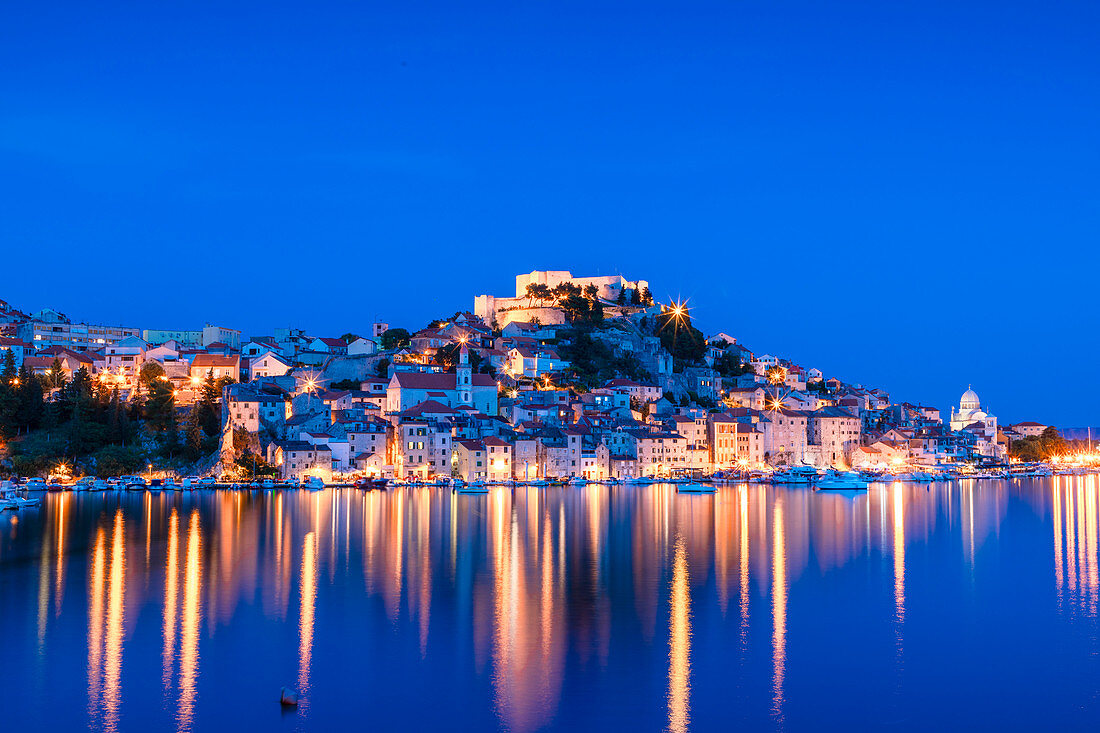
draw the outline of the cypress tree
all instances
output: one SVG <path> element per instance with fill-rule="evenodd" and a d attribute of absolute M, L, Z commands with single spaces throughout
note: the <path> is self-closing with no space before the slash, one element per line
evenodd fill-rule
<path fill-rule="evenodd" d="M 49 371 L 46 376 L 46 380 L 48 385 L 53 388 L 63 388 L 67 380 L 65 375 L 63 366 L 59 358 L 55 356 Z"/>

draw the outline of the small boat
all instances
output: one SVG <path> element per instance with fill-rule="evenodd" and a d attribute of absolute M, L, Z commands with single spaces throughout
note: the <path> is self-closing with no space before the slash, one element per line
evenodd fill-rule
<path fill-rule="evenodd" d="M 5 509 L 15 510 L 40 506 L 41 498 L 29 498 L 21 497 L 14 493 L 14 489 L 9 489 L 0 493 L 0 509 Z"/>
<path fill-rule="evenodd" d="M 475 493 L 479 494 L 484 493 L 488 493 L 489 489 L 485 482 L 480 480 L 477 480 L 469 483 L 461 482 L 456 483 L 455 487 L 455 491 L 459 493 Z"/>
<path fill-rule="evenodd" d="M 717 491 L 717 487 L 712 484 L 706 484 L 695 482 L 677 484 L 677 491 L 684 493 L 714 493 Z"/>
<path fill-rule="evenodd" d="M 309 476 L 302 484 L 302 488 L 307 490 L 314 491 L 324 490 L 325 484 L 321 478 L 314 476 Z"/>
<path fill-rule="evenodd" d="M 123 476 L 122 481 L 125 489 L 129 491 L 142 491 L 146 490 L 147 486 L 146 480 L 139 476 Z"/>
<path fill-rule="evenodd" d="M 816 470 L 809 471 L 797 469 L 791 469 L 786 471 L 777 471 L 771 477 L 771 483 L 776 484 L 808 484 L 817 478 L 817 474 Z"/>
<path fill-rule="evenodd" d="M 815 483 L 818 490 L 866 490 L 868 487 L 868 482 L 856 472 L 850 472 L 831 471 Z"/>

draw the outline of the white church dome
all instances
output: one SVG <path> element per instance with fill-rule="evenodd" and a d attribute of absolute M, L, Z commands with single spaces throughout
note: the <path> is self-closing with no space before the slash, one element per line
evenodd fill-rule
<path fill-rule="evenodd" d="M 960 402 L 960 410 L 978 410 L 980 407 L 980 401 L 978 395 L 972 389 L 968 389 L 962 396 Z"/>

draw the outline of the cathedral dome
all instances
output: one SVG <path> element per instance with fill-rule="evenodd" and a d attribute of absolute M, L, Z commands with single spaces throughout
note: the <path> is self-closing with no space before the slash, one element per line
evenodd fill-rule
<path fill-rule="evenodd" d="M 960 402 L 960 410 L 978 410 L 980 407 L 980 401 L 978 395 L 972 389 L 968 389 L 962 396 Z"/>

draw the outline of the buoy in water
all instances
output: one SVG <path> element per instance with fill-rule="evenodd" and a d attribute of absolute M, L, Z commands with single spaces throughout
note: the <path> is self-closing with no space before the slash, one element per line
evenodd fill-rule
<path fill-rule="evenodd" d="M 280 703 L 284 706 L 296 707 L 298 704 L 298 696 L 296 692 L 285 687 L 281 689 Z"/>

